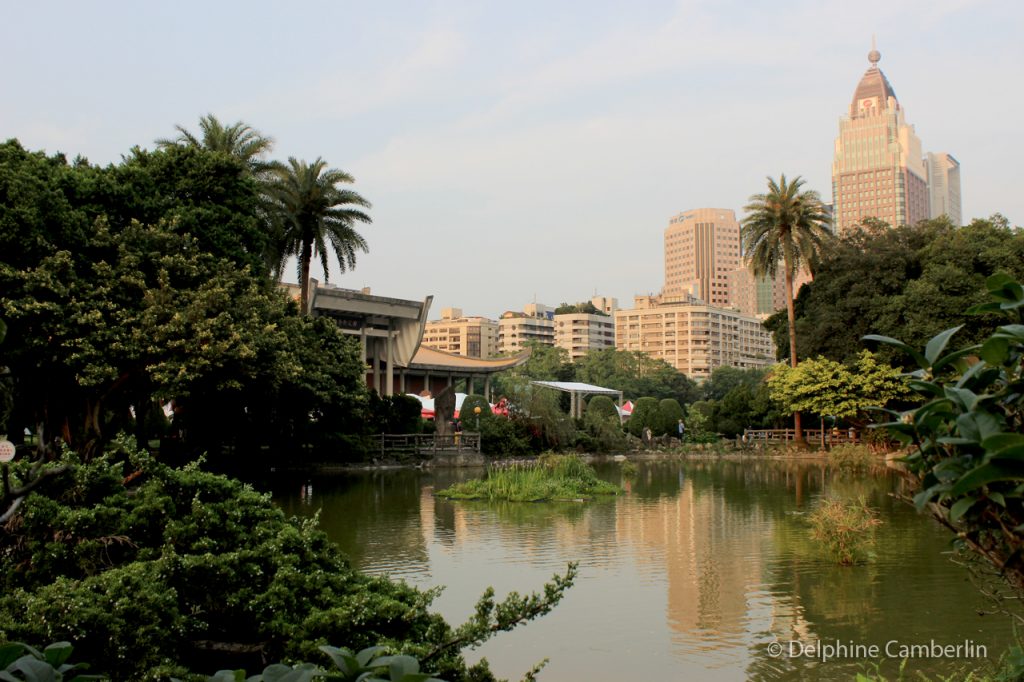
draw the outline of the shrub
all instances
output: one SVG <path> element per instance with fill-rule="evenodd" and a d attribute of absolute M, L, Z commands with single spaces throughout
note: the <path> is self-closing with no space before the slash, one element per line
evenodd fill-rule
<path fill-rule="evenodd" d="M 465 397 L 460 410 L 460 419 L 464 430 L 477 430 L 476 414 L 473 408 L 480 407 L 480 412 L 479 417 L 481 430 L 485 420 L 493 416 L 489 403 L 482 395 L 472 394 Z"/>
<path fill-rule="evenodd" d="M 383 433 L 396 434 L 417 433 L 422 430 L 422 403 L 413 396 L 397 394 L 390 396 L 380 396 L 375 392 L 371 391 L 369 401 L 369 416 L 368 425 L 371 433 Z"/>
<path fill-rule="evenodd" d="M 821 544 L 830 557 L 840 565 L 850 565 L 866 561 L 871 558 L 875 540 L 875 528 L 881 524 L 875 511 L 868 506 L 862 497 L 856 501 L 846 502 L 835 499 L 825 499 L 811 511 L 808 517 L 812 538 Z"/>
<path fill-rule="evenodd" d="M 598 395 L 593 397 L 588 401 L 584 415 L 584 423 L 590 432 L 594 434 L 596 429 L 606 423 L 609 417 L 613 417 L 618 418 L 618 411 L 614 403 L 610 397 L 606 395 Z"/>
<path fill-rule="evenodd" d="M 268 498 L 237 481 L 202 471 L 197 465 L 172 470 L 121 437 L 116 450 L 77 466 L 61 487 L 36 488 L 25 500 L 16 516 L 3 529 L 4 551 L 0 556 L 0 639 L 33 642 L 71 641 L 97 669 L 117 680 L 149 680 L 181 675 L 200 661 L 209 661 L 218 646 L 252 651 L 271 660 L 315 658 L 322 642 L 345 642 L 358 648 L 385 644 L 394 651 L 418 656 L 442 677 L 456 681 L 476 674 L 463 663 L 458 651 L 508 627 L 491 628 L 496 613 L 508 624 L 508 606 L 491 604 L 486 626 L 453 629 L 429 609 L 434 593 L 354 572 L 336 546 L 311 522 L 290 521 Z M 16 463 L 15 476 L 23 475 Z"/>
<path fill-rule="evenodd" d="M 644 397 L 638 399 L 635 404 L 634 409 L 627 423 L 627 428 L 629 433 L 637 437 L 642 437 L 645 428 L 650 427 L 653 433 L 657 427 L 658 413 L 658 400 L 651 397 Z"/>
<path fill-rule="evenodd" d="M 678 421 L 684 418 L 684 413 L 682 408 L 677 400 L 673 398 L 667 398 L 661 400 L 658 405 L 657 420 L 658 428 L 653 429 L 656 435 L 665 435 L 678 436 Z"/>
<path fill-rule="evenodd" d="M 482 453 L 487 455 L 514 456 L 524 455 L 530 453 L 530 442 L 524 431 L 526 425 L 523 420 L 498 417 L 482 418 L 480 424 Z"/>

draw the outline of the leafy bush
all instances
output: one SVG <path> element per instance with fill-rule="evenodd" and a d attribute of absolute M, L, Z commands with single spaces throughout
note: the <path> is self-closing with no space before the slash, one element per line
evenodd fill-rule
<path fill-rule="evenodd" d="M 584 423 L 588 429 L 593 433 L 597 427 L 606 423 L 609 417 L 613 417 L 618 418 L 618 411 L 612 399 L 606 395 L 598 395 L 593 397 L 587 402 L 586 409 L 584 413 Z"/>
<path fill-rule="evenodd" d="M 94 665 L 116 680 L 164 679 L 207 663 L 218 649 L 233 649 L 275 660 L 310 660 L 324 641 L 347 642 L 360 648 L 378 645 L 428 661 L 440 676 L 457 681 L 482 672 L 465 667 L 458 648 L 478 644 L 500 629 L 454 629 L 428 610 L 435 593 L 354 572 L 336 546 L 310 522 L 288 521 L 266 496 L 234 480 L 204 472 L 196 465 L 174 470 L 158 462 L 127 439 L 117 439 L 117 450 L 75 467 L 73 475 L 65 474 L 64 486 L 46 495 L 41 487 L 29 495 L 15 517 L 0 531 L 4 549 L 0 556 L 0 639 L 34 642 L 72 641 Z M 488 611 L 492 627 L 509 620 L 510 611 L 501 604 Z"/>
<path fill-rule="evenodd" d="M 871 551 L 875 542 L 874 531 L 881 523 L 876 512 L 869 507 L 863 499 L 847 502 L 835 499 L 826 499 L 814 508 L 808 516 L 812 538 L 821 544 L 831 558 L 841 565 L 850 565 L 869 560 L 872 556 Z"/>
<path fill-rule="evenodd" d="M 419 433 L 422 429 L 422 403 L 413 396 L 398 394 L 390 396 L 379 396 L 374 390 L 369 393 L 369 418 L 368 423 L 371 433 L 405 434 L 410 433 Z"/>
<path fill-rule="evenodd" d="M 484 420 L 493 416 L 490 406 L 485 397 L 477 394 L 470 394 L 464 400 L 460 412 L 460 421 L 462 422 L 464 430 L 475 430 L 477 429 L 475 408 L 480 407 L 480 412 L 479 416 L 481 428 Z"/>
<path fill-rule="evenodd" d="M 651 428 L 656 435 L 665 435 L 678 436 L 678 422 L 684 418 L 684 413 L 682 408 L 677 400 L 673 398 L 667 398 L 661 400 L 658 405 L 657 420 L 656 418 L 657 428 Z"/>
<path fill-rule="evenodd" d="M 864 337 L 899 348 L 918 366 L 910 375 L 909 387 L 928 402 L 905 413 L 889 412 L 897 419 L 883 426 L 913 450 L 903 461 L 913 478 L 917 491 L 912 500 L 958 534 L 958 541 L 990 562 L 1015 585 L 1024 589 L 1024 452 L 1024 287 L 1003 273 L 989 277 L 986 283 L 992 302 L 970 307 L 968 314 L 1002 313 L 1014 323 L 998 327 L 983 343 L 948 353 L 947 344 L 961 327 L 950 328 L 931 339 L 922 352 L 892 338 L 881 336 Z"/>
<path fill-rule="evenodd" d="M 638 399 L 634 405 L 634 409 L 627 423 L 627 431 L 634 436 L 639 437 L 643 436 L 644 429 L 650 427 L 653 433 L 657 427 L 658 413 L 658 399 L 651 397 L 644 397 Z"/>
<path fill-rule="evenodd" d="M 480 427 L 481 435 L 481 452 L 486 455 L 507 456 L 516 456 L 528 454 L 530 450 L 530 442 L 527 433 L 528 423 L 521 419 L 509 419 L 495 416 L 491 418 L 481 419 Z"/>

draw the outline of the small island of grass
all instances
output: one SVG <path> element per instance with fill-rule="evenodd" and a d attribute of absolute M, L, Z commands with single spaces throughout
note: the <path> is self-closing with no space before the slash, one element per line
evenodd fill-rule
<path fill-rule="evenodd" d="M 510 466 L 490 469 L 486 478 L 459 483 L 436 493 L 437 496 L 449 499 L 469 500 L 476 499 L 518 501 L 524 502 L 589 499 L 601 495 L 615 495 L 621 493 L 621 488 L 598 478 L 593 468 L 576 455 L 560 455 L 544 454 L 534 462 L 515 463 Z"/>

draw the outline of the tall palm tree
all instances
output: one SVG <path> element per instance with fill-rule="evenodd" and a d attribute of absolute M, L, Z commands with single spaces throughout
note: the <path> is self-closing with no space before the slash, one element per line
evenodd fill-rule
<path fill-rule="evenodd" d="M 314 256 L 319 258 L 324 270 L 325 281 L 329 279 L 328 253 L 333 252 L 336 256 L 342 273 L 355 267 L 357 251 L 368 252 L 367 242 L 354 228 L 355 222 L 372 223 L 371 218 L 359 208 L 371 208 L 371 204 L 355 191 L 338 187 L 343 183 L 353 183 L 355 178 L 340 170 L 326 168 L 327 163 L 318 157 L 311 165 L 290 156 L 287 166 L 283 165 L 274 171 L 275 178 L 269 189 L 281 230 L 281 249 L 277 269 L 279 274 L 287 257 L 296 256 L 301 290 L 300 305 L 303 312 L 307 312 L 310 298 L 309 283 L 310 262 Z"/>
<path fill-rule="evenodd" d="M 797 356 L 793 280 L 800 267 L 813 268 L 824 246 L 831 237 L 829 218 L 817 192 L 800 189 L 805 182 L 798 176 L 789 182 L 783 173 L 778 182 L 768 177 L 768 193 L 752 195 L 744 209 L 747 214 L 741 225 L 741 239 L 746 263 L 755 277 L 768 277 L 774 279 L 781 262 L 784 275 L 788 319 L 791 367 L 797 367 Z M 801 417 L 798 411 L 794 416 L 795 439 L 799 442 L 803 441 Z"/>
<path fill-rule="evenodd" d="M 273 148 L 274 140 L 241 121 L 225 126 L 212 114 L 207 114 L 199 119 L 199 136 L 195 135 L 179 124 L 175 126 L 179 134 L 175 139 L 157 139 L 156 144 L 162 148 L 176 146 L 192 147 L 225 153 L 240 160 L 252 175 L 258 179 L 264 179 L 279 163 L 263 159 Z"/>

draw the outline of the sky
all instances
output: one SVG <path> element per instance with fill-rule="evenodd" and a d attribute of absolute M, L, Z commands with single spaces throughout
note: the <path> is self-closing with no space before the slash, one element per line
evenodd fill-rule
<path fill-rule="evenodd" d="M 17 138 L 28 149 L 84 156 L 96 164 L 117 163 L 133 145 L 151 149 L 156 138 L 174 137 L 176 123 L 197 131 L 199 117 L 210 112 L 226 123 L 243 121 L 276 141 L 273 158 L 321 159 L 355 177 L 354 189 L 371 202 L 373 223 L 359 228 L 371 247 L 346 274 L 332 264 L 330 282 L 386 296 L 418 300 L 433 294 L 432 320 L 447 306 L 493 318 L 532 302 L 554 305 L 610 295 L 629 308 L 634 295 L 659 291 L 663 280 L 663 232 L 673 214 L 698 207 L 732 208 L 740 218 L 749 197 L 765 190 L 767 176 L 799 176 L 831 202 L 831 164 L 839 118 L 847 111 L 875 35 L 883 69 L 926 151 L 951 153 L 961 164 L 964 220 L 1001 213 L 1016 225 L 1024 224 L 1024 194 L 1021 190 L 1024 4 L 1005 0 L 623 1 L 559 1 L 199 2 L 151 3 L 112 0 L 101 2 L 0 3 L 0 139 Z"/>

